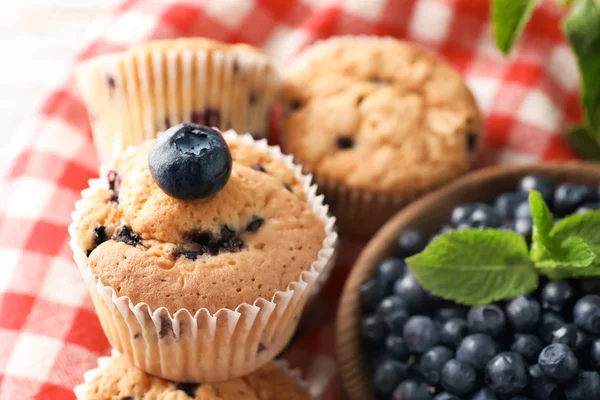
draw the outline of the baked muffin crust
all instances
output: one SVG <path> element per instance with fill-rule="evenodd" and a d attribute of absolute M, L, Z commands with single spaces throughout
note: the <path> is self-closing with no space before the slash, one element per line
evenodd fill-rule
<path fill-rule="evenodd" d="M 394 39 L 357 37 L 353 38 L 335 38 L 317 45 L 302 55 L 286 77 L 280 95 L 286 105 L 283 120 L 283 133 L 285 146 L 310 172 L 314 172 L 319 178 L 341 184 L 348 188 L 384 194 L 412 193 L 426 190 L 446 182 L 466 171 L 469 167 L 471 152 L 479 139 L 483 123 L 473 97 L 460 75 L 445 62 L 424 49 Z"/>

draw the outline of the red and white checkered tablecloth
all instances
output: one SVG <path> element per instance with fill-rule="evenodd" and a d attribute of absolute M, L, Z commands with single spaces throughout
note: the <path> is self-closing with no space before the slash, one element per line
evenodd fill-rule
<path fill-rule="evenodd" d="M 283 64 L 307 44 L 336 34 L 365 34 L 388 35 L 417 42 L 440 53 L 464 75 L 486 117 L 486 138 L 478 162 L 478 166 L 508 162 L 531 162 L 550 159 L 569 160 L 577 158 L 559 136 L 567 123 L 581 119 L 577 90 L 578 84 L 576 63 L 559 29 L 561 11 L 549 2 L 538 9 L 512 57 L 505 60 L 494 47 L 489 20 L 489 2 L 485 0 L 207 0 L 203 2 L 131 0 L 122 4 L 93 28 L 92 37 L 72 64 L 94 55 L 123 49 L 135 43 L 154 38 L 205 36 L 229 42 L 245 42 L 262 47 Z M 70 71 L 66 80 L 50 93 L 37 112 L 26 121 L 17 135 L 15 146 L 6 151 L 0 179 L 0 399 L 73 399 L 72 387 L 82 381 L 82 373 L 95 366 L 97 357 L 108 354 L 109 349 L 81 277 L 72 259 L 68 244 L 67 228 L 73 206 L 88 179 L 97 175 L 97 160 L 91 139 L 87 115 Z M 303 330 L 285 354 L 293 366 L 301 368 L 315 388 L 322 388 L 327 400 L 341 398 L 333 354 L 334 333 L 333 320 L 337 297 L 348 270 L 362 244 L 345 242 L 342 257 L 316 310 L 309 310 L 312 324 Z"/>

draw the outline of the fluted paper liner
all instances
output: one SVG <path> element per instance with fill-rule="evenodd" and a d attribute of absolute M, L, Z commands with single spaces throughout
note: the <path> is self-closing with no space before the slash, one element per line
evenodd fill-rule
<path fill-rule="evenodd" d="M 78 219 L 80 204 L 100 187 L 108 185 L 105 181 L 99 179 L 89 180 L 90 187 L 82 192 L 83 199 L 77 202 L 72 224 L 69 229 L 74 257 L 89 287 L 91 296 L 102 326 L 111 345 L 129 358 L 135 366 L 151 374 L 173 381 L 210 382 L 230 379 L 248 374 L 276 357 L 287 344 L 295 331 L 305 304 L 315 287 L 323 286 L 323 277 L 329 276 L 337 235 L 334 229 L 335 219 L 327 214 L 328 208 L 323 202 L 323 195 L 317 195 L 317 187 L 311 182 L 311 176 L 302 174 L 300 166 L 293 164 L 293 158 L 282 154 L 278 146 L 268 146 L 266 140 L 255 141 L 249 134 L 240 136 L 231 130 L 223 134 L 228 141 L 237 141 L 254 147 L 281 161 L 292 170 L 303 187 L 307 202 L 315 213 L 325 224 L 326 236 L 317 258 L 307 271 L 302 272 L 298 280 L 290 283 L 287 289 L 276 292 L 271 299 L 258 298 L 253 304 L 242 303 L 234 310 L 222 308 L 212 315 L 207 309 L 200 309 L 193 315 L 186 309 L 180 309 L 172 315 L 163 307 L 153 310 L 145 303 L 134 304 L 127 296 L 118 296 L 112 287 L 105 286 L 87 265 L 87 258 L 83 250 L 77 245 L 75 224 Z"/>
<path fill-rule="evenodd" d="M 112 349 L 111 356 L 99 357 L 97 361 L 97 368 L 86 371 L 83 375 L 84 381 L 73 388 L 77 400 L 87 400 L 88 386 L 102 371 L 110 366 L 113 361 L 121 355 L 118 351 Z M 289 376 L 295 380 L 300 387 L 304 389 L 307 393 L 311 394 L 309 381 L 308 382 L 303 379 L 301 371 L 297 369 L 292 369 L 287 361 L 283 359 L 274 360 L 273 364 L 278 368 L 285 372 Z M 322 397 L 310 394 L 311 400 L 318 400 Z"/>
<path fill-rule="evenodd" d="M 278 80 L 276 69 L 265 54 L 216 48 L 207 49 L 194 47 L 192 43 L 188 48 L 179 47 L 166 50 L 149 48 L 97 57 L 83 63 L 77 68 L 77 82 L 90 115 L 94 140 L 102 162 L 108 162 L 129 146 L 139 144 L 146 139 L 153 138 L 170 126 L 183 122 L 194 122 L 216 127 L 222 130 L 231 128 L 239 132 L 248 132 L 258 139 L 268 136 L 270 108 Z"/>
<path fill-rule="evenodd" d="M 342 234 L 352 236 L 371 236 L 393 216 L 401 209 L 422 195 L 437 189 L 440 185 L 431 187 L 426 190 L 395 194 L 387 194 L 377 193 L 365 190 L 352 189 L 343 184 L 321 176 L 305 167 L 305 172 L 311 172 L 321 194 L 325 194 L 326 202 L 330 205 L 331 213 L 336 216 L 338 229 Z M 289 65 L 287 73 L 292 73 L 297 70 L 305 67 L 315 58 L 328 51 L 332 48 L 341 44 L 350 45 L 354 43 L 373 43 L 399 40 L 391 37 L 381 37 L 370 35 L 345 35 L 317 41 L 306 47 Z M 282 148 L 289 151 L 286 145 L 285 135 L 281 135 Z"/>

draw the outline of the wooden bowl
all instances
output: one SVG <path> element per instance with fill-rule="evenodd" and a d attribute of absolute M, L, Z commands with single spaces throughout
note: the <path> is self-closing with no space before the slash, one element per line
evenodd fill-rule
<path fill-rule="evenodd" d="M 547 163 L 543 164 L 487 168 L 468 175 L 441 189 L 428 195 L 406 207 L 387 222 L 369 242 L 357 260 L 345 284 L 339 305 L 336 324 L 336 344 L 337 358 L 344 387 L 350 400 L 365 400 L 371 398 L 370 372 L 361 347 L 359 335 L 359 326 L 361 315 L 359 300 L 359 286 L 372 275 L 372 270 L 379 261 L 392 254 L 394 241 L 401 232 L 409 228 L 415 228 L 430 235 L 438 232 L 449 220 L 452 209 L 456 206 L 465 203 L 482 202 L 491 203 L 499 193 L 515 190 L 518 182 L 523 176 L 530 174 L 541 174 L 550 178 L 554 183 L 569 182 L 596 186 L 600 181 L 600 164 L 582 163 Z"/>

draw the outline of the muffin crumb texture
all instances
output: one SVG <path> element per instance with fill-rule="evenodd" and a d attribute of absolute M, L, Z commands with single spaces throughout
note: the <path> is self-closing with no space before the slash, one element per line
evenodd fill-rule
<path fill-rule="evenodd" d="M 107 181 L 105 187 L 86 197 L 80 207 L 76 223 L 78 244 L 88 256 L 88 265 L 104 284 L 113 288 L 119 296 L 127 296 L 135 303 L 145 302 L 154 310 L 163 305 L 172 313 L 184 307 L 193 314 L 203 307 L 212 313 L 221 308 L 234 309 L 242 303 L 252 303 L 260 297 L 270 300 L 276 291 L 285 291 L 290 283 L 299 279 L 302 271 L 307 271 L 317 258 L 325 236 L 324 223 L 309 207 L 301 184 L 289 168 L 265 153 L 240 143 L 229 143 L 234 162 L 231 178 L 223 189 L 207 199 L 183 201 L 168 196 L 155 184 L 148 167 L 148 152 L 153 142 L 147 142 L 132 152 L 127 152 L 117 160 L 113 170 L 101 178 Z"/>
<path fill-rule="evenodd" d="M 208 384 L 179 383 L 167 381 L 153 376 L 131 366 L 125 357 L 121 356 L 114 359 L 110 365 L 100 371 L 99 375 L 88 383 L 87 400 L 184 400 L 188 399 L 207 400 L 308 400 L 309 396 L 298 384 L 295 380 L 271 363 L 257 371 L 241 378 L 218 383 Z"/>
<path fill-rule="evenodd" d="M 306 168 L 321 178 L 342 184 L 352 189 L 387 194 L 421 191 L 437 186 L 468 170 L 471 155 L 477 146 L 482 127 L 482 120 L 472 95 L 459 74 L 445 62 L 423 49 L 391 39 L 354 39 L 333 39 L 308 50 L 285 79 L 281 95 L 285 108 L 283 119 L 283 128 L 286 146 Z"/>

